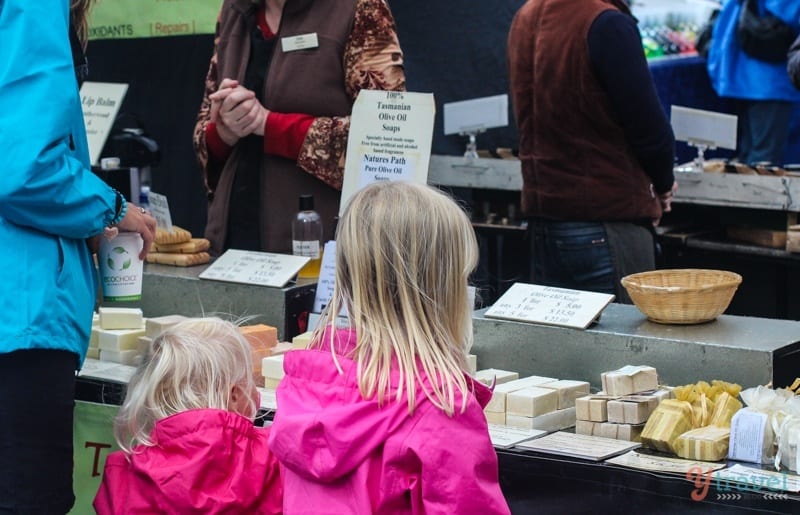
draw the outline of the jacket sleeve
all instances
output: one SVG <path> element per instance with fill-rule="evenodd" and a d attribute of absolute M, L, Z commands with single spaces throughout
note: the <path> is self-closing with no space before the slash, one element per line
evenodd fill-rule
<path fill-rule="evenodd" d="M 68 238 L 85 238 L 99 233 L 115 216 L 116 192 L 90 171 L 84 124 L 68 36 L 68 2 L 61 0 L 5 0 L 0 8 L 0 38 L 3 48 L 0 69 L 0 140 L 3 144 L 2 175 L 0 182 L 0 217 L 17 225 Z M 42 20 L 48 20 L 47 30 L 42 30 Z"/>
<path fill-rule="evenodd" d="M 800 37 L 799 35 L 790 48 L 788 55 L 787 71 L 795 87 L 800 89 Z"/>
<path fill-rule="evenodd" d="M 211 103 L 209 96 L 217 90 L 218 78 L 217 65 L 218 61 L 219 29 L 219 20 L 218 20 L 214 43 L 214 49 L 205 81 L 204 93 L 193 133 L 193 144 L 197 159 L 202 171 L 207 194 L 213 192 L 216 188 L 222 170 L 220 164 L 209 158 L 209 151 L 206 139 L 207 127 L 210 122 L 210 115 Z"/>
<path fill-rule="evenodd" d="M 402 53 L 397 36 L 395 24 L 391 11 L 385 0 L 359 0 L 352 29 L 344 52 L 345 88 L 353 102 L 362 89 L 397 91 L 405 91 L 405 79 Z M 350 124 L 350 116 L 344 117 L 317 117 L 311 125 L 301 148 L 297 163 L 304 170 L 337 189 L 342 187 L 346 147 Z"/>
<path fill-rule="evenodd" d="M 421 465 L 421 472 L 416 489 L 412 487 L 412 501 L 415 513 L 436 514 L 506 514 L 511 513 L 499 486 L 497 456 L 489 438 L 487 425 L 481 409 L 473 402 L 464 413 L 450 418 L 435 408 L 417 425 L 414 441 L 418 442 L 415 452 Z"/>

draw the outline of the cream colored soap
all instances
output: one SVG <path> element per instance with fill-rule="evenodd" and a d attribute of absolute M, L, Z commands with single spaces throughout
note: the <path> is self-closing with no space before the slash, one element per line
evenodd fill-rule
<path fill-rule="evenodd" d="M 576 419 L 575 433 L 589 436 L 598 435 L 599 433 L 599 427 L 601 423 L 586 420 Z M 596 433 L 595 431 L 597 427 L 598 428 Z"/>
<path fill-rule="evenodd" d="M 294 349 L 306 349 L 310 344 L 312 340 L 313 331 L 308 331 L 292 338 L 292 345 Z"/>
<path fill-rule="evenodd" d="M 659 404 L 658 398 L 653 396 L 629 396 L 608 402 L 608 418 L 609 422 L 630 424 L 642 424 L 647 421 L 650 415 Z"/>
<path fill-rule="evenodd" d="M 99 334 L 102 329 L 98 326 L 93 326 L 91 330 L 89 344 L 89 348 L 98 348 L 99 342 Z"/>
<path fill-rule="evenodd" d="M 91 347 L 87 349 L 86 358 L 97 359 L 99 359 L 100 353 L 100 349 L 95 347 Z"/>
<path fill-rule="evenodd" d="M 99 307 L 100 327 L 105 330 L 118 329 L 136 329 L 143 328 L 143 314 L 141 309 L 137 308 L 123 308 Z"/>
<path fill-rule="evenodd" d="M 284 376 L 283 361 L 283 355 L 265 357 L 261 360 L 262 366 L 262 374 L 265 378 L 281 380 Z"/>
<path fill-rule="evenodd" d="M 146 336 L 153 339 L 167 329 L 175 325 L 188 319 L 186 316 L 174 314 L 175 315 L 168 315 L 159 317 L 147 318 L 145 321 Z"/>
<path fill-rule="evenodd" d="M 556 390 L 537 387 L 530 387 L 508 393 L 506 399 L 506 408 L 507 414 L 528 417 L 534 417 L 557 410 L 558 402 L 558 394 Z"/>
<path fill-rule="evenodd" d="M 502 425 L 506 425 L 506 412 L 500 413 L 483 411 L 489 424 Z"/>
<path fill-rule="evenodd" d="M 474 376 L 475 380 L 489 386 L 491 386 L 493 382 L 497 385 L 507 383 L 511 381 L 519 379 L 519 374 L 516 372 L 490 368 L 492 369 L 488 369 L 478 370 Z"/>
<path fill-rule="evenodd" d="M 134 350 L 138 353 L 138 338 L 145 335 L 145 331 L 142 327 L 138 329 L 125 329 L 101 330 L 98 336 L 98 349 L 119 352 L 119 351 Z"/>
<path fill-rule="evenodd" d="M 153 339 L 147 336 L 139 336 L 137 339 L 137 349 L 141 355 L 145 355 L 150 352 L 151 346 L 152 348 L 152 343 Z"/>
<path fill-rule="evenodd" d="M 658 378 L 656 368 L 649 366 L 627 366 L 618 370 L 607 372 L 601 374 L 601 379 L 603 390 L 610 395 L 627 395 L 658 389 Z"/>
<path fill-rule="evenodd" d="M 558 395 L 558 405 L 557 409 L 565 409 L 575 407 L 575 399 L 582 396 L 589 394 L 590 387 L 589 383 L 585 381 L 567 380 L 562 380 L 543 384 L 542 383 L 541 388 L 554 389 Z"/>
<path fill-rule="evenodd" d="M 529 430 L 535 429 L 545 431 L 557 431 L 575 426 L 576 423 L 574 407 L 566 410 L 559 410 L 532 417 L 523 416 L 506 413 L 506 425 L 510 427 Z"/>
<path fill-rule="evenodd" d="M 609 397 L 595 396 L 591 395 L 580 397 L 575 400 L 576 414 L 578 420 L 598 422 L 604 422 L 608 420 L 608 415 L 607 406 L 609 401 Z"/>
<path fill-rule="evenodd" d="M 477 369 L 477 355 L 473 354 L 467 354 L 467 364 L 468 372 L 470 376 L 475 376 Z"/>
<path fill-rule="evenodd" d="M 276 346 L 271 349 L 271 355 L 280 355 L 284 354 L 289 351 L 294 349 L 292 342 L 279 342 Z"/>
<path fill-rule="evenodd" d="M 492 398 L 483 411 L 500 413 L 506 411 L 506 397 L 508 393 L 520 390 L 524 388 L 555 381 L 555 379 L 546 377 L 536 376 L 531 376 L 496 385 L 494 389 Z"/>
<path fill-rule="evenodd" d="M 270 390 L 276 390 L 281 380 L 281 379 L 266 378 L 266 377 L 262 380 L 264 380 L 264 388 Z"/>

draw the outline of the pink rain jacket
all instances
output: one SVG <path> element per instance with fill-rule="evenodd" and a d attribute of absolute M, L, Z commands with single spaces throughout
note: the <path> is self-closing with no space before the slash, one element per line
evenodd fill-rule
<path fill-rule="evenodd" d="M 420 386 L 416 392 L 417 407 L 413 415 L 409 415 L 406 397 L 397 403 L 392 394 L 380 408 L 375 400 L 364 400 L 359 393 L 355 361 L 342 357 L 338 360 L 344 373 L 339 375 L 329 350 L 303 350 L 288 352 L 284 358 L 285 377 L 277 389 L 277 410 L 269 441 L 270 448 L 283 466 L 285 492 L 284 511 L 288 514 L 404 514 L 408 513 L 443 514 L 505 514 L 510 512 L 499 486 L 497 457 L 489 438 L 487 424 L 482 409 L 492 396 L 489 388 L 469 380 L 475 393 L 468 399 L 465 413 L 460 413 L 460 398 L 456 398 L 456 415 L 449 417 L 429 401 Z M 342 330 L 337 333 L 337 352 L 341 356 L 354 348 L 354 331 Z M 396 369 L 392 384 L 398 385 Z"/>
<path fill-rule="evenodd" d="M 279 465 L 267 447 L 268 429 L 258 428 L 248 419 L 238 414 L 222 410 L 198 409 L 177 414 L 158 421 L 152 434 L 158 445 L 151 447 L 137 446 L 129 461 L 122 451 L 111 453 L 107 459 L 101 485 L 94 502 L 94 507 L 98 514 L 274 514 L 282 512 L 282 485 Z"/>

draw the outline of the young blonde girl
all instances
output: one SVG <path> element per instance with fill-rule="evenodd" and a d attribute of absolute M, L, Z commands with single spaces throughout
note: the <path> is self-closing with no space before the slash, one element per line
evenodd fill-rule
<path fill-rule="evenodd" d="M 101 486 L 94 502 L 98 514 L 145 513 L 281 513 L 282 487 L 278 463 L 268 450 L 267 441 L 269 430 L 255 427 L 253 423 L 259 404 L 259 395 L 253 380 L 250 347 L 234 324 L 216 318 L 188 319 L 154 338 L 150 352 L 129 383 L 126 398 L 115 420 L 115 436 L 122 450 L 108 455 Z"/>
<path fill-rule="evenodd" d="M 473 229 L 465 213 L 446 195 L 426 186 L 397 182 L 371 184 L 353 196 L 338 225 L 335 291 L 309 349 L 287 353 L 284 360 L 285 377 L 277 390 L 278 409 L 268 444 L 284 467 L 285 513 L 509 513 L 498 483 L 498 465 L 482 410 L 492 395 L 486 387 L 472 381 L 466 372 L 466 356 L 472 338 L 471 306 L 467 279 L 477 263 L 478 252 Z M 349 327 L 337 328 L 337 315 L 343 306 L 348 314 Z"/>

